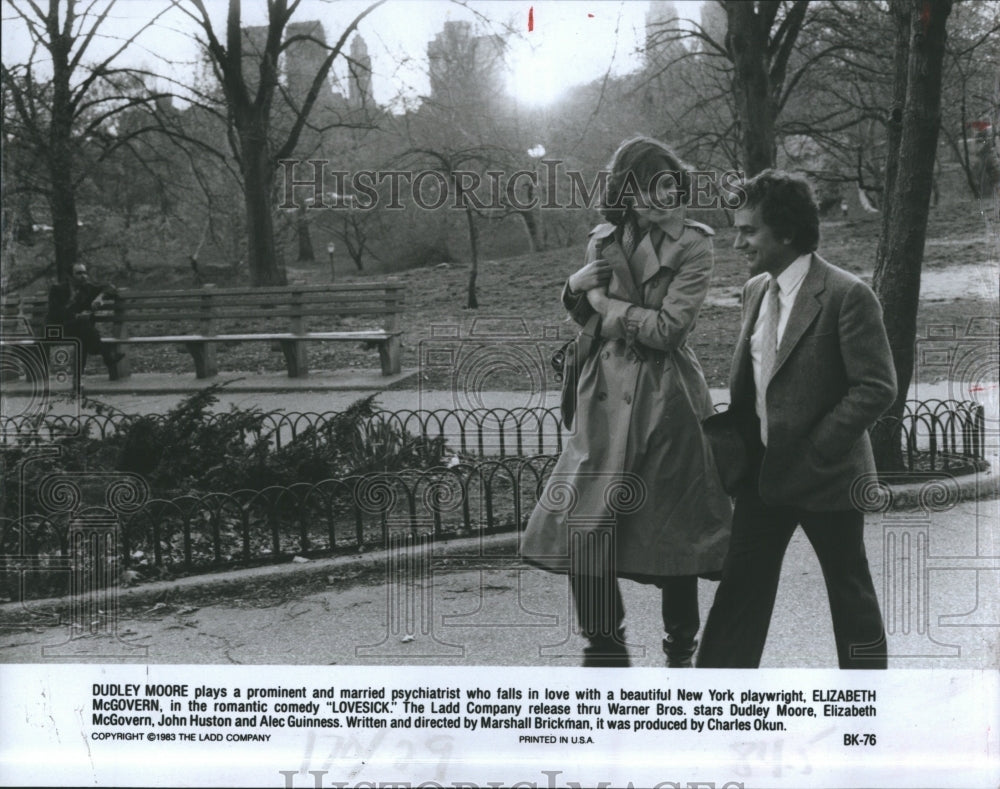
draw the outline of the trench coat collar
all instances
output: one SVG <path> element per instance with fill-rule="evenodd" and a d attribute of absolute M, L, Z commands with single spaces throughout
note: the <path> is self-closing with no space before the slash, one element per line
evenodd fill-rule
<path fill-rule="evenodd" d="M 599 255 L 610 262 L 612 270 L 612 280 L 609 293 L 622 295 L 629 301 L 636 304 L 642 303 L 641 296 L 632 276 L 629 265 L 622 248 L 614 234 L 616 226 L 610 224 L 600 226 L 594 233 L 599 245 Z"/>
<path fill-rule="evenodd" d="M 659 255 L 652 242 L 651 232 L 647 232 L 635 253 L 641 257 L 642 285 L 647 282 L 658 273 L 659 269 L 664 266 L 672 267 L 679 259 L 675 256 L 668 255 L 671 246 L 659 238 Z M 672 241 L 677 241 L 684 232 L 685 222 L 685 210 L 682 206 L 670 212 L 662 221 L 656 223 L 653 227 L 657 229 Z"/>
<path fill-rule="evenodd" d="M 651 232 L 645 232 L 633 255 L 640 264 L 637 268 L 642 272 L 642 280 L 639 284 L 634 281 L 631 269 L 618 239 L 616 226 L 609 222 L 596 227 L 592 234 L 600 242 L 605 242 L 600 255 L 611 262 L 613 272 L 634 303 L 642 303 L 640 287 L 656 275 L 662 266 L 669 266 L 673 263 L 672 256 L 667 255 L 669 247 L 659 238 L 659 255 L 654 245 Z M 666 218 L 652 226 L 672 240 L 677 241 L 684 232 L 686 215 L 683 205 L 668 214 Z"/>

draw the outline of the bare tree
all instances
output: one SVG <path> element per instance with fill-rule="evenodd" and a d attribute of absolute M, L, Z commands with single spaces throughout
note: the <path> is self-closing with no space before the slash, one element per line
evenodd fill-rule
<path fill-rule="evenodd" d="M 725 40 L 720 42 L 718 31 L 710 31 L 699 25 L 690 28 L 681 26 L 676 20 L 662 25 L 650 37 L 651 44 L 662 47 L 681 41 L 691 41 L 696 45 L 690 49 L 676 49 L 677 54 L 660 65 L 652 74 L 653 78 L 671 69 L 682 60 L 695 57 L 707 64 L 712 58 L 722 58 L 730 77 L 729 84 L 737 123 L 734 130 L 739 141 L 743 168 L 749 177 L 774 165 L 776 157 L 776 123 L 789 97 L 802 76 L 824 52 L 799 64 L 797 69 L 790 71 L 791 59 L 806 21 L 810 3 L 806 0 L 756 0 L 752 2 L 737 0 L 719 0 L 726 16 Z"/>
<path fill-rule="evenodd" d="M 876 260 L 874 287 L 884 309 L 885 324 L 893 354 L 898 386 L 897 398 L 889 412 L 890 417 L 901 418 L 914 368 L 914 350 L 921 271 L 941 116 L 941 91 L 946 39 L 946 24 L 952 5 L 951 0 L 892 0 L 891 7 L 896 26 L 894 99 L 888 129 L 888 159 L 885 184 L 886 199 L 882 217 L 882 229 Z M 881 470 L 902 468 L 899 432 L 883 431 L 875 436 L 876 460 Z"/>
<path fill-rule="evenodd" d="M 991 121 L 1000 112 L 995 91 L 1000 48 L 998 37 L 1000 30 L 1000 9 L 994 4 L 959 3 L 952 14 L 945 58 L 945 82 L 951 86 L 942 99 L 946 109 L 942 114 L 942 132 L 945 141 L 960 165 L 972 195 L 979 198 L 989 196 L 1000 175 L 995 146 L 995 133 Z"/>
<path fill-rule="evenodd" d="M 117 115 L 140 105 L 152 109 L 157 98 L 167 95 L 146 90 L 143 72 L 114 65 L 140 34 L 156 23 L 170 5 L 119 44 L 111 54 L 91 65 L 86 60 L 115 3 L 111 1 L 95 12 L 94 1 L 81 8 L 77 0 L 50 0 L 45 8 L 40 0 L 4 0 L 25 27 L 33 49 L 26 64 L 0 65 L 5 100 L 4 120 L 7 132 L 44 167 L 44 183 L 40 188 L 49 202 L 53 231 L 56 271 L 59 279 L 66 280 L 79 253 L 77 191 L 89 168 L 149 128 L 141 125 L 124 135 L 106 135 L 106 130 Z M 38 71 L 44 59 L 51 70 L 51 78 L 41 78 Z M 86 158 L 80 155 L 85 146 L 94 146 L 100 153 Z"/>
<path fill-rule="evenodd" d="M 278 161 L 292 156 L 335 60 L 340 57 L 347 39 L 363 19 L 386 0 L 377 0 L 360 12 L 345 28 L 334 45 L 330 46 L 308 34 L 285 35 L 286 28 L 302 0 L 268 0 L 268 19 L 263 47 L 259 54 L 259 74 L 251 76 L 244 73 L 244 41 L 240 0 L 229 0 L 224 37 L 216 32 L 204 0 L 187 0 L 182 7 L 198 24 L 203 36 L 202 43 L 223 91 L 230 126 L 229 145 L 241 171 L 248 233 L 248 260 L 252 284 L 257 285 L 286 284 L 286 276 L 277 254 L 274 223 L 274 184 Z M 279 131 L 272 118 L 275 95 L 279 88 L 278 59 L 289 47 L 305 40 L 328 51 L 301 103 L 292 103 L 288 127 Z"/>
<path fill-rule="evenodd" d="M 418 161 L 429 170 L 441 174 L 446 180 L 450 194 L 455 196 L 456 205 L 460 200 L 465 219 L 470 247 L 471 266 L 466 289 L 466 308 L 475 309 L 479 307 L 477 287 L 479 256 L 479 230 L 476 220 L 484 211 L 479 207 L 471 183 L 465 178 L 477 170 L 484 170 L 491 166 L 498 166 L 503 163 L 505 151 L 487 147 L 478 147 L 453 151 L 445 149 L 414 148 L 404 153 L 403 158 Z"/>

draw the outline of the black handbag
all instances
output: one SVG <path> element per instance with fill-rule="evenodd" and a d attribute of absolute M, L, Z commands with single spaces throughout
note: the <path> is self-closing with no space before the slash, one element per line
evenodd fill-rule
<path fill-rule="evenodd" d="M 578 384 L 584 363 L 589 358 L 597 344 L 600 324 L 600 315 L 596 312 L 588 319 L 587 323 L 577 336 L 560 347 L 552 356 L 551 362 L 556 378 L 561 384 L 560 406 L 563 424 L 566 429 L 571 429 L 577 405 L 577 394 Z"/>
<path fill-rule="evenodd" d="M 702 427 L 711 447 L 719 477 L 726 494 L 735 495 L 741 485 L 747 478 L 750 472 L 749 456 L 740 421 L 731 409 L 723 412 L 714 414 L 702 421 Z"/>

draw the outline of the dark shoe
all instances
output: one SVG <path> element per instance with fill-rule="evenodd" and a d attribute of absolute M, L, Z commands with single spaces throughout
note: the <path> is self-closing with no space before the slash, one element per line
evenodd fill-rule
<path fill-rule="evenodd" d="M 695 638 L 684 639 L 678 638 L 669 635 L 662 640 L 662 649 L 667 658 L 667 668 L 689 668 L 693 667 L 692 659 L 699 643 Z"/>
<path fill-rule="evenodd" d="M 628 651 L 625 645 L 623 634 L 615 638 L 590 639 L 590 643 L 584 650 L 584 656 L 583 667 L 631 667 Z"/>

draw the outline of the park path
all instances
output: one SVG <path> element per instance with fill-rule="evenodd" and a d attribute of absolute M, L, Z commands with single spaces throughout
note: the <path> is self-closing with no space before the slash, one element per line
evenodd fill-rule
<path fill-rule="evenodd" d="M 472 394 L 442 390 L 423 391 L 418 389 L 380 390 L 376 384 L 367 388 L 340 388 L 336 374 L 325 374 L 294 382 L 279 373 L 264 375 L 237 373 L 223 373 L 212 379 L 212 383 L 238 382 L 233 387 L 225 386 L 220 389 L 215 411 L 226 411 L 232 406 L 291 412 L 313 412 L 340 411 L 359 399 L 375 394 L 379 406 L 386 411 L 453 409 L 476 407 L 510 409 L 539 406 L 559 408 L 559 392 L 542 393 L 525 391 L 483 391 Z M 201 386 L 208 385 L 190 376 L 162 374 L 137 374 L 128 381 L 116 382 L 102 381 L 91 375 L 85 382 L 87 396 L 127 413 L 141 414 L 164 413 Z M 939 381 L 934 383 L 914 383 L 910 388 L 910 399 L 964 399 L 969 396 L 967 383 Z M 23 387 L 9 387 L 0 398 L 0 414 L 12 416 L 40 406 Z M 72 414 L 80 411 L 93 413 L 94 407 L 67 397 L 52 397 L 48 405 L 52 414 Z M 977 393 L 979 400 L 996 414 L 998 392 L 996 382 L 986 382 Z M 728 391 L 722 388 L 714 388 L 710 391 L 715 404 L 728 401 Z"/>
<path fill-rule="evenodd" d="M 578 665 L 583 642 L 569 628 L 571 610 L 565 578 L 535 569 L 501 562 L 475 569 L 442 555 L 430 563 L 430 573 L 410 588 L 411 612 L 429 623 L 429 633 L 389 615 L 406 591 L 385 582 L 385 573 L 374 572 L 355 582 L 341 580 L 349 564 L 326 560 L 268 569 L 283 576 L 283 583 L 262 587 L 245 584 L 234 591 L 232 572 L 156 595 L 139 587 L 119 600 L 118 643 L 107 637 L 75 638 L 64 657 L 57 656 L 71 631 L 67 625 L 0 628 L 0 663 L 108 662 L 108 648 L 118 648 L 122 662 L 156 664 L 195 663 L 341 665 Z M 927 596 L 886 598 L 886 586 L 900 588 L 899 557 L 892 555 L 895 525 L 889 516 L 871 515 L 866 525 L 866 550 L 885 613 L 894 668 L 988 669 L 1000 664 L 1000 608 L 997 597 L 997 546 L 981 540 L 997 533 L 997 501 L 971 501 L 928 518 L 927 564 L 920 579 Z M 799 529 L 789 545 L 762 667 L 803 668 L 836 667 L 835 647 L 822 573 L 807 540 Z M 623 580 L 630 652 L 636 666 L 662 666 L 658 595 L 654 588 Z M 699 582 L 701 617 L 706 618 L 716 584 Z M 319 591 L 296 583 L 296 576 L 328 574 Z M 501 538 L 513 546 L 517 537 Z"/>

